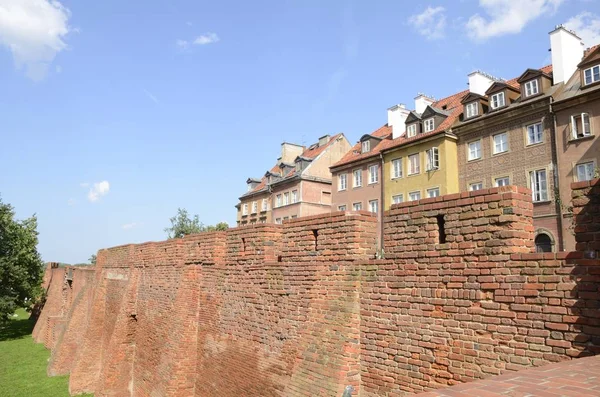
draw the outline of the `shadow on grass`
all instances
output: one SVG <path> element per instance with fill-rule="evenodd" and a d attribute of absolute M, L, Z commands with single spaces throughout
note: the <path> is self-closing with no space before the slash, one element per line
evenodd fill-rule
<path fill-rule="evenodd" d="M 21 309 L 17 311 L 18 317 L 14 318 L 14 317 L 8 322 L 5 324 L 0 324 L 0 342 L 9 340 L 20 339 L 27 336 L 31 334 L 32 331 L 35 324 L 33 320 L 29 318 L 29 313 Z"/>

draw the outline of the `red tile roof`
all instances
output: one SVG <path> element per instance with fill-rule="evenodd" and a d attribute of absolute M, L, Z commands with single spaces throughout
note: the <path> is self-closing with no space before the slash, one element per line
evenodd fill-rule
<path fill-rule="evenodd" d="M 370 135 L 379 138 L 384 138 L 379 143 L 368 152 L 362 153 L 361 147 L 361 143 L 359 142 L 336 163 L 329 168 L 333 168 L 356 162 L 356 161 L 368 158 L 379 155 L 386 141 L 390 140 L 392 133 L 392 128 L 386 124 L 370 134 Z"/>

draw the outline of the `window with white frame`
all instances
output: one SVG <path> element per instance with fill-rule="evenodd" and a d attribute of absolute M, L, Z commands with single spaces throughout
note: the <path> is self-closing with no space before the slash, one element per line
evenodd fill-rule
<path fill-rule="evenodd" d="M 392 160 L 391 174 L 391 178 L 394 179 L 403 177 L 402 172 L 402 158 L 400 158 Z"/>
<path fill-rule="evenodd" d="M 507 133 L 501 133 L 503 134 L 494 135 L 493 138 L 494 148 L 493 153 L 496 154 L 502 153 L 507 151 L 508 149 L 508 140 Z"/>
<path fill-rule="evenodd" d="M 434 130 L 434 118 L 429 118 L 424 121 L 424 132 L 429 132 Z"/>
<path fill-rule="evenodd" d="M 527 126 L 527 144 L 530 145 L 540 143 L 543 141 L 543 132 L 542 123 L 538 123 Z"/>
<path fill-rule="evenodd" d="M 407 126 L 407 135 L 408 137 L 412 137 L 416 136 L 417 132 L 417 124 L 415 123 Z"/>
<path fill-rule="evenodd" d="M 576 169 L 577 181 L 585 181 L 590 180 L 594 178 L 595 171 L 594 162 L 588 162 L 584 163 L 581 163 L 576 165 Z"/>
<path fill-rule="evenodd" d="M 477 101 L 473 102 L 471 102 L 467 104 L 466 103 L 465 110 L 466 118 L 470 118 L 478 115 L 478 111 L 479 107 Z"/>
<path fill-rule="evenodd" d="M 361 187 L 362 185 L 362 169 L 358 169 L 353 171 L 353 187 Z"/>
<path fill-rule="evenodd" d="M 420 191 L 417 191 L 413 192 L 409 192 L 409 200 L 412 201 L 420 200 L 421 199 L 421 195 Z"/>
<path fill-rule="evenodd" d="M 571 116 L 571 123 L 572 139 L 576 139 L 586 137 L 592 135 L 589 114 L 585 113 L 580 114 Z"/>
<path fill-rule="evenodd" d="M 403 201 L 403 196 L 402 194 L 392 195 L 392 203 L 395 204 L 402 203 Z"/>
<path fill-rule="evenodd" d="M 430 188 L 432 189 L 427 189 L 427 197 L 430 198 L 436 197 L 440 196 L 440 189 L 438 188 Z"/>
<path fill-rule="evenodd" d="M 525 97 L 528 97 L 539 93 L 538 80 L 536 79 L 525 83 Z"/>
<path fill-rule="evenodd" d="M 600 81 L 600 65 L 597 65 L 590 68 L 584 70 L 584 77 L 585 85 L 591 84 L 595 82 Z"/>
<path fill-rule="evenodd" d="M 347 188 L 347 174 L 345 173 L 338 175 L 338 190 L 341 191 L 346 190 Z"/>
<path fill-rule="evenodd" d="M 416 154 L 409 155 L 408 158 L 408 175 L 419 174 L 420 172 L 420 158 L 419 153 L 414 153 Z"/>
<path fill-rule="evenodd" d="M 339 211 L 346 211 L 346 205 L 339 205 L 338 208 Z"/>
<path fill-rule="evenodd" d="M 248 215 L 248 205 L 246 202 L 244 205 L 243 203 L 242 210 L 242 215 Z"/>
<path fill-rule="evenodd" d="M 287 192 L 283 194 L 283 205 L 288 205 L 289 203 L 289 192 Z"/>
<path fill-rule="evenodd" d="M 362 153 L 365 153 L 370 151 L 370 141 L 368 140 L 362 142 Z"/>
<path fill-rule="evenodd" d="M 545 169 L 530 171 L 530 187 L 532 191 L 532 198 L 534 202 L 547 201 L 548 199 L 548 191 L 547 186 L 546 171 Z"/>
<path fill-rule="evenodd" d="M 298 192 L 297 190 L 293 190 L 291 193 L 291 202 L 292 204 L 297 202 L 298 200 Z"/>
<path fill-rule="evenodd" d="M 369 203 L 369 211 L 373 213 L 377 213 L 378 211 L 378 200 L 370 200 Z"/>
<path fill-rule="evenodd" d="M 276 218 L 275 221 L 276 224 L 282 224 L 282 219 L 280 218 Z"/>
<path fill-rule="evenodd" d="M 468 159 L 469 161 L 479 159 L 481 158 L 481 142 L 479 139 L 478 141 L 470 142 L 468 145 Z"/>
<path fill-rule="evenodd" d="M 429 171 L 435 170 L 439 169 L 439 150 L 437 147 L 433 147 L 430 149 L 426 150 L 426 170 Z"/>
<path fill-rule="evenodd" d="M 483 189 L 483 183 L 481 182 L 477 182 L 475 183 L 471 183 L 469 186 L 469 191 L 475 191 Z"/>
<path fill-rule="evenodd" d="M 510 184 L 510 180 L 508 176 L 507 177 L 503 177 L 495 178 L 494 183 L 496 187 L 500 187 L 509 185 Z"/>
<path fill-rule="evenodd" d="M 362 203 L 360 202 L 355 202 L 357 203 L 353 203 L 353 209 L 354 211 L 358 211 L 362 210 Z"/>
<path fill-rule="evenodd" d="M 262 205 L 261 210 L 263 211 L 267 211 L 268 205 L 268 201 L 267 199 L 263 199 L 262 201 Z"/>
<path fill-rule="evenodd" d="M 373 165 L 369 166 L 368 171 L 369 169 L 369 184 L 373 184 L 378 182 L 378 165 L 374 164 L 376 165 Z"/>
<path fill-rule="evenodd" d="M 256 201 L 255 201 L 253 202 L 252 203 L 252 213 L 255 214 L 258 212 L 258 205 Z"/>
<path fill-rule="evenodd" d="M 280 207 L 282 203 L 282 198 L 281 194 L 278 194 L 276 197 L 276 207 Z"/>
<path fill-rule="evenodd" d="M 492 109 L 496 109 L 504 106 L 505 104 L 505 97 L 504 92 L 500 92 L 491 96 L 490 104 Z"/>

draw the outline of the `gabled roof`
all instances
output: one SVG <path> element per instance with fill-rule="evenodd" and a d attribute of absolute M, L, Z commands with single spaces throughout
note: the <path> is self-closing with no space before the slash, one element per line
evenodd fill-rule
<path fill-rule="evenodd" d="M 508 84 L 504 82 L 495 82 L 486 90 L 485 94 L 489 96 L 489 95 L 500 91 L 504 89 L 509 89 L 516 92 L 520 91 L 514 86 Z"/>
<path fill-rule="evenodd" d="M 542 75 L 548 78 L 550 78 L 550 76 L 539 69 L 536 69 L 528 68 L 523 74 L 516 79 L 516 81 L 520 84 L 524 82 Z"/>
<path fill-rule="evenodd" d="M 436 114 L 446 117 L 448 117 L 450 113 L 446 111 L 446 110 L 429 105 L 428 105 L 422 114 L 422 118 L 432 117 Z"/>
<path fill-rule="evenodd" d="M 518 78 L 514 78 L 512 79 L 505 82 L 505 83 L 510 86 L 517 90 L 519 90 L 520 83 L 518 82 Z M 539 69 L 542 73 L 551 77 L 553 68 L 552 65 L 547 65 Z"/>
<path fill-rule="evenodd" d="M 591 64 L 596 63 L 600 61 L 600 45 L 596 45 L 585 51 L 585 52 L 581 62 L 577 65 L 578 68 L 582 68 Z"/>
<path fill-rule="evenodd" d="M 417 111 L 411 111 L 407 117 L 406 121 L 404 122 L 407 124 L 417 121 L 421 120 L 422 119 L 421 114 L 416 112 Z"/>
<path fill-rule="evenodd" d="M 461 104 L 465 104 L 476 100 L 486 100 L 487 102 L 487 98 L 486 97 L 476 93 L 470 92 L 469 93 L 469 94 L 464 97 L 461 101 Z"/>
<path fill-rule="evenodd" d="M 371 139 L 374 139 L 378 141 L 380 141 L 383 139 L 380 137 L 374 136 L 370 134 L 365 134 L 358 140 L 361 142 Z"/>
<path fill-rule="evenodd" d="M 251 177 L 247 179 L 246 183 L 260 183 L 261 181 L 261 179 L 255 178 L 251 178 Z"/>
<path fill-rule="evenodd" d="M 384 143 L 391 138 L 392 132 L 392 128 L 386 124 L 368 135 L 382 140 L 368 152 L 362 153 L 361 150 L 361 142 L 354 145 L 352 149 L 345 154 L 339 161 L 329 168 L 334 168 L 353 163 L 365 159 L 378 156 Z"/>

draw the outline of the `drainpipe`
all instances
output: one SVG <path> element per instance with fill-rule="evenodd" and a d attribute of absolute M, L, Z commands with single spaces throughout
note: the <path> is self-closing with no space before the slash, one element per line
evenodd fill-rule
<path fill-rule="evenodd" d="M 380 257 L 384 250 L 384 244 L 383 240 L 384 230 L 383 216 L 385 208 L 385 191 L 384 187 L 385 182 L 384 167 L 384 160 L 383 153 L 380 152 L 381 168 L 380 166 L 381 172 L 381 209 L 379 214 L 376 214 L 380 217 L 379 228 L 380 234 L 379 249 Z"/>
<path fill-rule="evenodd" d="M 551 126 L 551 141 L 552 149 L 553 169 L 553 173 L 555 190 L 555 194 L 558 194 L 558 201 L 555 196 L 556 209 L 555 209 L 558 215 L 558 234 L 559 244 L 558 251 L 565 251 L 563 222 L 563 208 L 561 196 L 559 172 L 559 160 L 556 135 L 557 127 L 556 115 L 553 109 L 553 97 L 550 95 L 549 108 L 549 113 L 552 121 Z"/>

